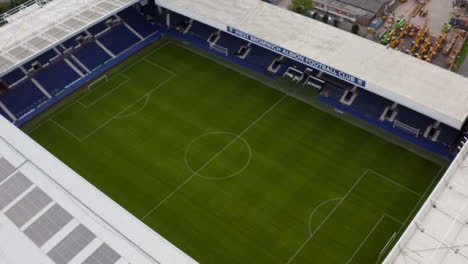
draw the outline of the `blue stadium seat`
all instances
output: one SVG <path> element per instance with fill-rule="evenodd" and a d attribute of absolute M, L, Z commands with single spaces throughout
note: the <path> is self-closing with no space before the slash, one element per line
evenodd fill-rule
<path fill-rule="evenodd" d="M 79 36 L 86 36 L 86 33 L 81 33 L 79 34 L 78 34 L 70 38 L 62 43 L 62 45 L 66 47 L 67 48 L 69 48 L 77 46 L 79 44 L 76 42 L 76 38 Z"/>
<path fill-rule="evenodd" d="M 354 86 L 354 84 L 349 83 L 345 81 L 335 77 L 324 72 L 323 72 L 321 76 L 321 80 L 322 79 L 326 81 L 330 82 L 336 85 L 337 85 L 342 88 L 353 88 Z"/>
<path fill-rule="evenodd" d="M 204 24 L 197 21 L 193 21 L 192 27 L 190 29 L 190 33 L 194 35 L 203 40 L 207 40 L 211 35 L 213 33 L 218 31 L 218 30 L 214 28 Z"/>
<path fill-rule="evenodd" d="M 397 120 L 413 127 L 422 130 L 420 131 L 424 131 L 429 125 L 434 123 L 434 120 L 417 112 L 406 107 L 401 105 L 397 106 L 398 112 L 396 119 Z"/>
<path fill-rule="evenodd" d="M 280 69 L 276 75 L 283 76 L 286 71 L 287 71 L 289 67 L 292 67 L 304 72 L 307 67 L 307 66 L 303 64 L 289 58 L 285 57 L 286 58 L 283 58 L 281 65 L 282 65 Z M 278 57 L 280 56 L 279 54 Z"/>
<path fill-rule="evenodd" d="M 106 23 L 107 19 L 104 19 L 106 20 L 100 22 L 93 26 L 88 29 L 88 30 L 92 35 L 96 35 L 100 33 L 109 27 L 107 25 Z M 111 17 L 112 19 L 115 17 Z"/>
<path fill-rule="evenodd" d="M 148 7 L 149 5 L 142 8 L 142 12 L 153 17 L 154 18 L 154 22 L 160 26 L 161 26 L 165 27 L 166 23 L 166 14 L 167 12 L 164 8 L 161 15 L 158 14 L 158 12 L 157 8 Z"/>
<path fill-rule="evenodd" d="M 171 27 L 174 28 L 175 28 L 179 26 L 183 23 L 191 19 L 189 18 L 184 16 L 173 12 L 170 13 L 170 17 Z"/>
<path fill-rule="evenodd" d="M 251 44 L 251 50 L 245 59 L 247 61 L 252 64 L 260 66 L 266 70 L 275 58 L 279 56 L 279 55 L 269 50 L 263 48 L 259 46 Z"/>
<path fill-rule="evenodd" d="M 50 59 L 58 55 L 52 48 L 51 50 L 49 50 L 37 57 L 31 60 L 24 64 L 24 66 L 28 71 L 31 67 L 31 64 L 36 61 L 38 61 L 43 65 L 49 62 Z"/>
<path fill-rule="evenodd" d="M 224 31 L 221 35 L 220 39 L 218 40 L 217 44 L 223 47 L 228 48 L 230 54 L 233 54 L 238 51 L 240 47 L 244 45 L 247 42 L 228 33 L 224 33 Z"/>
<path fill-rule="evenodd" d="M 140 6 L 140 11 L 148 15 L 154 16 L 158 14 L 158 9 L 156 5 L 155 6 L 154 1 L 148 1 L 148 4 L 144 6 Z"/>
<path fill-rule="evenodd" d="M 65 61 L 60 61 L 60 62 L 44 69 L 35 76 L 35 79 L 52 95 L 53 95 L 62 90 L 68 85 L 80 78 L 81 76 L 76 73 Z"/>
<path fill-rule="evenodd" d="M 367 91 L 363 89 L 358 89 L 358 94 L 353 103 L 350 107 L 371 118 L 378 120 L 383 112 L 387 106 L 392 106 L 393 102 L 387 99 Z"/>
<path fill-rule="evenodd" d="M 91 71 L 104 63 L 111 58 L 103 49 L 96 44 L 97 43 L 91 42 L 93 43 L 88 43 L 76 52 L 75 51 L 74 56 L 84 64 Z"/>
<path fill-rule="evenodd" d="M 115 55 L 119 54 L 130 47 L 136 43 L 140 40 L 136 35 L 123 25 L 119 25 L 118 27 L 114 28 L 109 32 L 99 39 L 99 41 Z"/>
<path fill-rule="evenodd" d="M 141 35 L 141 36 L 146 37 L 153 33 L 157 30 L 156 26 L 151 24 L 144 16 L 144 15 L 138 13 L 136 9 L 132 7 L 130 7 L 125 10 L 120 12 L 119 15 L 126 23 Z"/>
<path fill-rule="evenodd" d="M 16 69 L 2 77 L 0 78 L 3 79 L 7 84 L 11 85 L 25 77 L 25 75 L 20 68 Z"/>
<path fill-rule="evenodd" d="M 0 99 L 9 110 L 18 118 L 22 116 L 38 105 L 46 101 L 47 97 L 30 81 L 28 81 L 23 83 L 19 86 L 6 92 Z"/>
<path fill-rule="evenodd" d="M 337 101 L 339 101 L 343 95 L 344 91 L 341 87 L 340 89 L 339 87 L 329 83 L 326 83 L 323 88 L 321 93 L 322 95 L 327 94 L 327 97 L 333 99 Z"/>
<path fill-rule="evenodd" d="M 445 145 L 450 146 L 452 146 L 456 140 L 460 132 L 457 130 L 453 128 L 442 123 L 441 123 L 439 127 L 441 131 L 441 132 L 439 136 L 438 141 Z"/>

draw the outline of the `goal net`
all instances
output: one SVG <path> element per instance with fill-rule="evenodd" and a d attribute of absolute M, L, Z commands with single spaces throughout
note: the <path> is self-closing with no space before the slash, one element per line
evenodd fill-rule
<path fill-rule="evenodd" d="M 229 52 L 228 54 L 228 48 L 226 48 L 216 44 L 211 44 L 210 47 L 212 49 L 223 54 L 223 55 L 228 56 Z"/>
<path fill-rule="evenodd" d="M 393 127 L 395 127 L 410 133 L 418 137 L 419 135 L 420 130 L 413 127 L 397 120 L 395 120 L 393 124 Z"/>
<path fill-rule="evenodd" d="M 88 91 L 91 92 L 94 87 L 97 87 L 107 82 L 108 80 L 108 75 L 106 74 L 102 76 L 97 79 L 88 85 Z"/>

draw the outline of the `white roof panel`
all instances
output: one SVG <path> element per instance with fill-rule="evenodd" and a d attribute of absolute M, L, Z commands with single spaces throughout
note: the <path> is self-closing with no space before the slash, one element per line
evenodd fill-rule
<path fill-rule="evenodd" d="M 468 79 L 439 67 L 433 65 L 360 37 L 309 18 L 258 0 L 199 0 L 195 1 L 187 0 L 156 0 L 157 4 L 174 11 L 226 31 L 228 26 L 242 31 L 262 40 L 314 60 L 352 76 L 358 77 L 366 82 L 365 89 L 399 103 L 451 126 L 460 129 L 468 113 Z"/>

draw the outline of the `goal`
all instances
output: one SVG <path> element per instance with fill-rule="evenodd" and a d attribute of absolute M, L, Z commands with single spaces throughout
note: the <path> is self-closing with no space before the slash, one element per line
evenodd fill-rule
<path fill-rule="evenodd" d="M 108 80 L 108 75 L 106 74 L 102 76 L 97 79 L 88 85 L 88 90 L 90 93 L 93 88 L 94 87 L 102 85 L 102 84 L 107 82 Z"/>
<path fill-rule="evenodd" d="M 410 133 L 417 137 L 419 136 L 420 130 L 413 127 L 397 120 L 395 120 L 393 124 L 393 127 L 395 127 Z"/>
<path fill-rule="evenodd" d="M 228 56 L 229 52 L 228 54 L 228 48 L 226 48 L 216 44 L 211 44 L 210 47 L 212 49 L 223 54 L 223 55 Z"/>

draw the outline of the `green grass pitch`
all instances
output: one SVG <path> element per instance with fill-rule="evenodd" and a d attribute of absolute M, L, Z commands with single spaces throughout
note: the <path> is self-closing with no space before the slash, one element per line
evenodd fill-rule
<path fill-rule="evenodd" d="M 134 215 L 200 263 L 266 263 L 375 264 L 384 258 L 380 254 L 391 238 L 400 235 L 443 170 L 440 166 L 377 136 L 316 108 L 196 53 L 173 41 L 161 40 L 123 63 L 108 73 L 108 78 L 75 94 L 31 124 L 24 127 L 33 138 Z"/>

